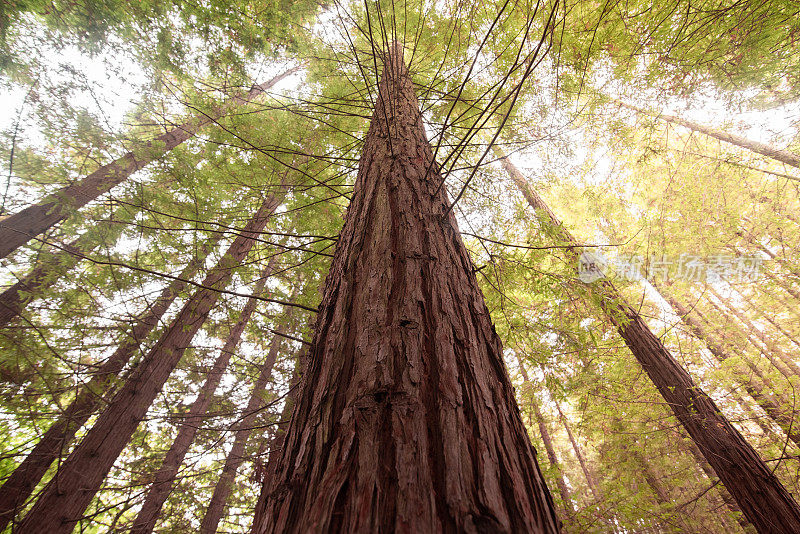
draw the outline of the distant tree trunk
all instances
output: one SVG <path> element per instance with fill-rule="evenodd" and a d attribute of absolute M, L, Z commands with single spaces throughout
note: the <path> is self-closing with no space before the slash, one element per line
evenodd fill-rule
<path fill-rule="evenodd" d="M 250 319 L 258 303 L 258 298 L 250 297 L 245 305 L 238 320 L 231 330 L 199 393 L 179 427 L 178 433 L 170 448 L 166 454 L 131 529 L 131 533 L 143 534 L 152 532 L 165 501 L 169 495 L 180 467 L 203 421 L 205 415 L 233 354 Z M 253 296 L 260 296 L 263 292 L 268 278 L 273 270 L 277 256 L 272 256 L 253 289 Z"/>
<path fill-rule="evenodd" d="M 650 488 L 651 488 L 659 503 L 666 506 L 672 502 L 668 492 L 659 479 L 658 475 L 654 471 L 649 461 L 644 458 L 638 448 L 640 445 L 635 443 L 627 449 L 627 453 L 631 455 L 641 469 L 641 473 Z"/>
<path fill-rule="evenodd" d="M 76 183 L 70 185 L 34 204 L 0 221 L 0 259 L 5 257 L 28 241 L 64 219 L 71 213 L 97 198 L 125 180 L 135 172 L 161 157 L 193 136 L 203 127 L 217 120 L 239 104 L 248 102 L 280 81 L 297 71 L 300 67 L 294 67 L 262 84 L 254 86 L 249 92 L 232 98 L 222 105 L 208 114 L 199 114 L 152 140 L 147 142 L 145 147 L 134 149 L 112 162 L 102 166 Z"/>
<path fill-rule="evenodd" d="M 654 335 L 636 311 L 626 304 L 614 286 L 607 280 L 600 280 L 587 285 L 599 298 L 603 310 L 660 393 L 751 522 L 761 532 L 800 532 L 800 508 L 790 494 L 754 450 L 724 416 L 710 397 L 695 384 L 689 375 L 672 356 L 658 337 Z M 570 246 L 566 251 L 577 266 L 581 246 L 538 195 L 534 192 L 520 171 L 496 148 L 504 167 L 531 206 L 544 221 L 556 239 Z"/>
<path fill-rule="evenodd" d="M 89 253 L 102 243 L 101 234 L 106 230 L 105 225 L 97 225 L 86 232 L 69 244 L 63 245 L 63 249 L 45 255 L 29 273 L 0 294 L 0 328 L 4 327 L 19 314 L 25 306 L 40 295 L 42 291 L 48 288 L 58 281 L 62 275 L 78 264 L 83 256 Z M 109 231 L 115 240 L 122 231 L 123 225 L 118 225 Z"/>
<path fill-rule="evenodd" d="M 504 366 L 500 341 L 495 333 L 449 203 L 428 142 L 413 87 L 402 58 L 403 47 L 396 43 L 388 53 L 352 199 L 327 280 L 297 401 L 274 477 L 266 481 L 252 531 L 259 534 L 279 532 L 558 532 L 554 508 L 514 400 L 514 394 Z"/>
<path fill-rule="evenodd" d="M 752 527 L 744 516 L 733 498 L 720 481 L 714 472 L 712 467 L 708 463 L 695 443 L 690 439 L 686 440 L 686 435 L 682 433 L 676 428 L 672 428 L 662 422 L 657 422 L 656 427 L 663 432 L 673 432 L 680 440 L 681 445 L 685 444 L 686 448 L 698 465 L 700 469 L 710 482 L 718 486 L 717 488 L 720 498 L 721 504 L 725 506 L 735 517 L 739 525 L 747 532 L 751 531 Z M 722 518 L 719 518 L 724 528 L 728 529 L 727 522 Z"/>
<path fill-rule="evenodd" d="M 674 116 L 645 110 L 619 100 L 614 99 L 615 102 L 626 108 L 673 124 L 677 124 L 693 131 L 698 132 L 719 140 L 762 155 L 793 167 L 800 168 L 800 155 L 762 143 L 754 141 L 738 135 L 732 134 L 691 121 Z"/>
<path fill-rule="evenodd" d="M 54 461 L 67 449 L 75 434 L 106 400 L 116 381 L 117 375 L 138 351 L 147 337 L 158 324 L 164 314 L 187 284 L 184 280 L 191 279 L 202 265 L 206 255 L 217 241 L 213 240 L 198 257 L 191 261 L 176 280 L 172 281 L 161 293 L 150 309 L 141 315 L 128 336 L 85 385 L 80 386 L 75 398 L 62 414 L 48 429 L 24 460 L 5 481 L 0 489 L 0 532 L 4 529 L 24 504 Z"/>
<path fill-rule="evenodd" d="M 756 348 L 765 353 L 777 356 L 780 361 L 783 365 L 779 365 L 775 362 L 777 368 L 789 379 L 792 375 L 800 378 L 800 368 L 789 355 L 784 352 L 777 344 L 760 330 L 735 306 L 729 300 L 718 293 L 711 285 L 707 285 L 706 289 L 722 303 L 728 311 L 734 315 L 743 325 L 747 333 L 747 337 Z"/>
<path fill-rule="evenodd" d="M 551 466 L 556 472 L 556 484 L 561 495 L 566 515 L 571 520 L 575 514 L 575 509 L 570 492 L 565 479 L 563 470 L 556 454 L 554 446 L 544 418 L 536 398 L 532 398 L 529 403 L 533 411 L 536 421 L 545 449 L 547 456 Z"/>
<path fill-rule="evenodd" d="M 530 398 L 528 403 L 532 410 L 550 465 L 555 471 L 556 484 L 562 499 L 564 508 L 563 512 L 568 516 L 568 520 L 572 520 L 575 515 L 575 509 L 570 492 L 565 479 L 563 470 L 556 454 L 554 446 L 543 415 L 533 391 L 534 387 L 530 380 L 523 360 L 517 355 L 519 370 L 523 381 L 523 385 L 529 393 Z M 532 424 L 532 418 L 529 418 L 529 424 Z"/>
<path fill-rule="evenodd" d="M 273 368 L 283 340 L 280 335 L 275 335 L 271 343 L 268 353 L 252 390 L 251 396 L 243 416 L 238 424 L 231 450 L 227 457 L 220 477 L 215 486 L 214 491 L 199 530 L 200 534 L 214 534 L 223 515 L 226 503 L 234 484 L 235 477 L 239 467 L 245 459 L 245 447 L 252 431 L 252 426 L 259 411 L 264 404 L 264 391 L 270 380 Z M 282 328 L 278 328 L 279 333 L 284 333 Z"/>
<path fill-rule="evenodd" d="M 783 428 L 793 442 L 800 447 L 800 421 L 795 421 L 793 415 L 785 411 L 764 389 L 769 383 L 761 370 L 748 358 L 742 355 L 742 359 L 758 381 L 748 378 L 745 369 L 734 368 L 742 378 L 741 383 L 748 393 L 773 421 Z M 718 362 L 723 363 L 730 357 L 723 344 L 707 333 L 703 325 L 691 315 L 687 309 L 672 295 L 660 285 L 654 285 L 663 298 L 667 301 L 695 337 L 703 342 L 708 350 Z"/>
<path fill-rule="evenodd" d="M 790 342 L 800 349 L 800 342 L 796 339 L 795 335 L 786 330 L 786 329 L 771 316 L 771 310 L 765 310 L 763 306 L 756 305 L 751 298 L 741 291 L 736 291 L 741 299 L 748 304 L 749 309 L 768 322 Z"/>
<path fill-rule="evenodd" d="M 569 424 L 557 400 L 553 400 L 559 415 L 559 418 L 567 433 L 574 452 L 578 459 L 585 477 L 594 497 L 595 501 L 599 502 L 603 500 L 594 475 L 586 460 L 581 448 L 573 434 Z"/>
<path fill-rule="evenodd" d="M 274 197 L 269 197 L 236 238 L 218 264 L 208 273 L 200 288 L 187 302 L 169 327 L 137 367 L 80 443 L 65 461 L 21 523 L 21 532 L 47 534 L 70 533 L 80 519 L 117 458 L 128 442 L 149 408 L 219 297 L 219 290 L 225 287 L 232 277 L 234 267 L 240 265 L 252 247 L 258 232 L 262 230 L 279 203 Z"/>
<path fill-rule="evenodd" d="M 265 465 L 256 465 L 256 475 L 262 483 L 262 491 L 264 487 L 263 484 L 270 477 L 275 475 L 283 447 L 286 431 L 288 427 L 295 404 L 297 390 L 299 386 L 300 371 L 305 368 L 306 358 L 306 350 L 301 350 L 295 362 L 295 365 L 289 383 L 289 389 L 280 415 L 279 420 L 275 426 L 275 432 L 269 441 L 269 448 L 267 456 L 267 461 Z M 263 497 L 259 497 L 260 502 Z"/>

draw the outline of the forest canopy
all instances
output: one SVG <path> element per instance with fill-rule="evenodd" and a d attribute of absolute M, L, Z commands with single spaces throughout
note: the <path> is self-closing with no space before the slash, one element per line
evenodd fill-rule
<path fill-rule="evenodd" d="M 401 530 L 403 474 L 402 447 L 403 440 L 430 443 L 432 489 L 416 489 L 439 515 L 429 520 L 442 531 L 641 532 L 788 532 L 800 523 L 800 247 L 800 4 L 783 1 L 610 2 L 581 0 L 425 1 L 70 1 L 10 0 L 0 4 L 0 356 L 0 532 L 313 532 L 297 510 L 326 503 L 315 526 L 331 533 L 373 518 L 364 531 Z M 458 486 L 449 478 L 450 448 L 475 462 Z M 538 511 L 514 505 L 518 489 L 543 507 Z M 426 413 L 419 426 L 400 424 L 402 411 Z M 454 504 L 457 486 L 480 504 Z M 354 512 L 361 498 L 371 502 L 372 512 Z M 376 474 L 367 484 L 367 448 Z"/>

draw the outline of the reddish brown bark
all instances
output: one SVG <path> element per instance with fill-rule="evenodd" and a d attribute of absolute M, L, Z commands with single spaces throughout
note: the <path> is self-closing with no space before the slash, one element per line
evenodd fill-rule
<path fill-rule="evenodd" d="M 224 104 L 209 113 L 197 115 L 150 141 L 143 147 L 131 151 L 111 162 L 102 166 L 76 183 L 70 185 L 34 204 L 0 221 L 0 259 L 5 257 L 28 241 L 64 219 L 71 213 L 97 198 L 125 180 L 133 173 L 161 157 L 196 134 L 203 127 L 219 119 L 237 105 L 248 102 L 280 81 L 297 71 L 300 67 L 294 67 L 262 84 L 254 86 L 249 92 L 232 98 Z"/>
<path fill-rule="evenodd" d="M 230 331 L 225 343 L 208 373 L 207 377 L 197 397 L 191 406 L 184 420 L 180 425 L 178 433 L 170 448 L 166 454 L 131 529 L 131 533 L 143 534 L 152 532 L 164 504 L 171 491 L 176 476 L 197 432 L 202 425 L 204 417 L 244 331 L 259 301 L 251 297 L 245 305 L 238 320 Z M 273 255 L 253 290 L 253 295 L 261 295 L 274 266 L 276 257 Z"/>
<path fill-rule="evenodd" d="M 693 131 L 699 132 L 716 139 L 743 148 L 800 169 L 800 156 L 791 152 L 733 134 L 674 116 L 666 114 L 647 111 L 618 100 L 614 100 L 619 104 L 636 112 L 666 121 L 670 123 L 677 124 Z"/>
<path fill-rule="evenodd" d="M 120 453 L 125 447 L 149 408 L 219 297 L 219 290 L 225 287 L 232 277 L 233 269 L 241 263 L 251 248 L 257 235 L 264 227 L 278 203 L 274 197 L 266 199 L 259 210 L 236 238 L 218 264 L 207 275 L 198 291 L 188 300 L 166 331 L 137 367 L 97 420 L 93 427 L 61 466 L 58 472 L 43 490 L 40 497 L 21 523 L 20 530 L 27 533 L 55 534 L 71 532 L 95 494 Z"/>
<path fill-rule="evenodd" d="M 453 215 L 425 133 L 413 87 L 402 58 L 402 46 L 395 43 L 387 57 L 351 203 L 327 280 L 302 383 L 274 477 L 266 482 L 258 504 L 253 531 L 260 534 L 278 532 L 557 532 L 559 528 L 552 503 L 518 412 L 503 361 L 500 340 L 495 333 Z"/>
<path fill-rule="evenodd" d="M 604 280 L 589 284 L 589 288 L 599 297 L 602 308 L 642 367 L 683 426 L 694 441 L 752 524 L 761 532 L 800 532 L 800 507 L 752 447 L 728 421 L 710 397 L 695 384 L 689 375 L 672 356 L 658 337 L 654 335 L 636 311 L 627 305 L 610 281 Z M 530 204 L 552 229 L 553 236 L 559 241 L 572 246 L 565 251 L 576 265 L 581 246 L 544 202 L 532 189 L 522 174 L 503 154 L 498 152 L 504 167 Z"/>
<path fill-rule="evenodd" d="M 150 309 L 146 311 L 136 323 L 127 337 L 85 385 L 81 387 L 75 398 L 60 417 L 50 427 L 23 461 L 5 481 L 0 489 L 0 532 L 24 504 L 54 461 L 68 448 L 76 431 L 84 425 L 88 419 L 107 399 L 108 393 L 114 386 L 116 376 L 139 350 L 141 344 L 158 324 L 163 315 L 187 284 L 181 280 L 191 279 L 200 267 L 207 253 L 214 245 L 210 243 L 198 258 L 189 263 L 180 275 L 180 280 L 173 281 L 161 293 Z"/>
<path fill-rule="evenodd" d="M 252 426 L 259 411 L 264 404 L 263 393 L 270 380 L 272 371 L 282 342 L 281 336 L 276 335 L 271 343 L 267 356 L 262 366 L 258 377 L 253 387 L 251 396 L 243 416 L 237 426 L 233 445 L 224 465 L 221 475 L 217 482 L 210 502 L 203 519 L 199 530 L 201 534 L 214 534 L 223 515 L 226 503 L 232 489 L 237 471 L 245 459 L 245 447 L 252 431 Z"/>

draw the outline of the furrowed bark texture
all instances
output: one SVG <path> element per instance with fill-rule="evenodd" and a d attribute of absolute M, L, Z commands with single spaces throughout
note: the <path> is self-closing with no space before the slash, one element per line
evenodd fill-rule
<path fill-rule="evenodd" d="M 205 415 L 244 331 L 258 303 L 256 298 L 250 297 L 245 305 L 238 320 L 231 330 L 217 358 L 209 371 L 206 379 L 197 397 L 191 406 L 185 419 L 180 425 L 178 433 L 170 448 L 166 454 L 131 529 L 131 533 L 144 534 L 152 532 L 160 514 L 164 503 L 171 491 L 177 474 L 197 432 L 202 426 Z M 253 291 L 253 295 L 261 295 L 274 266 L 277 256 L 273 256 L 264 270 Z"/>
<path fill-rule="evenodd" d="M 163 290 L 151 308 L 140 317 L 127 337 L 85 385 L 81 387 L 75 398 L 60 417 L 50 427 L 23 461 L 5 481 L 0 489 L 0 530 L 1 532 L 24 504 L 54 461 L 68 448 L 77 430 L 83 426 L 91 415 L 107 400 L 108 391 L 114 387 L 116 376 L 139 350 L 141 344 L 158 324 L 164 314 L 186 285 L 186 281 L 174 280 Z M 202 264 L 209 249 L 207 247 L 200 256 L 194 260 L 181 272 L 180 279 L 191 279 Z"/>
<path fill-rule="evenodd" d="M 752 447 L 730 423 L 709 396 L 695 384 L 690 376 L 673 357 L 658 337 L 654 335 L 636 311 L 627 305 L 611 283 L 605 280 L 592 283 L 590 287 L 600 298 L 602 308 L 677 418 L 697 445 L 722 482 L 734 498 L 749 521 L 762 533 L 800 532 L 800 508 L 793 498 Z M 575 248 L 565 249 L 577 266 L 580 245 L 543 201 L 532 189 L 520 171 L 500 152 L 496 149 L 507 172 L 533 208 L 553 227 L 554 238 Z"/>
<path fill-rule="evenodd" d="M 300 67 L 295 67 L 253 88 L 247 93 L 232 98 L 226 103 L 207 114 L 199 114 L 165 133 L 146 143 L 145 147 L 134 150 L 99 168 L 79 181 L 8 217 L 0 222 L 0 259 L 5 257 L 28 241 L 64 219 L 71 213 L 99 197 L 127 179 L 130 175 L 164 155 L 193 136 L 203 127 L 219 119 L 236 106 L 248 102 L 280 81 L 297 71 Z"/>
<path fill-rule="evenodd" d="M 716 139 L 752 151 L 793 167 L 800 168 L 800 155 L 743 137 L 670 115 L 648 111 L 615 99 L 618 104 L 633 111 L 685 127 L 693 131 L 699 132 Z"/>
<path fill-rule="evenodd" d="M 262 366 L 258 377 L 253 387 L 251 396 L 243 416 L 237 426 L 233 445 L 224 465 L 221 475 L 216 484 L 212 497 L 200 526 L 200 534 L 214 534 L 223 515 L 228 496 L 233 488 L 235 477 L 239 467 L 245 459 L 245 448 L 250 435 L 253 430 L 252 426 L 259 411 L 264 404 L 263 393 L 270 380 L 272 372 L 282 341 L 282 337 L 276 334 L 272 341 L 266 358 Z"/>
<path fill-rule="evenodd" d="M 120 453 L 125 447 L 154 400 L 219 297 L 219 289 L 224 288 L 231 279 L 232 269 L 241 263 L 254 244 L 254 239 L 267 223 L 278 202 L 272 197 L 266 200 L 256 214 L 236 238 L 218 264 L 206 275 L 201 288 L 191 297 L 156 344 L 137 367 L 81 442 L 68 457 L 20 525 L 20 532 L 45 534 L 70 533 L 80 519 Z"/>
<path fill-rule="evenodd" d="M 402 46 L 395 44 L 388 54 L 352 200 L 327 279 L 308 362 L 274 478 L 266 481 L 253 529 L 254 533 L 337 532 L 559 532 L 552 499 L 545 485 L 514 400 L 514 394 L 504 366 L 501 343 L 494 330 L 448 202 L 424 129 L 413 87 L 402 59 Z"/>

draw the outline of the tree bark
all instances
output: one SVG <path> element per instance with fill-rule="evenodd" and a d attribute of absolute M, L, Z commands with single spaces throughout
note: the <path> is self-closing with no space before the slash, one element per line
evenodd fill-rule
<path fill-rule="evenodd" d="M 158 324 L 164 314 L 187 284 L 182 280 L 191 279 L 202 265 L 206 255 L 217 241 L 213 240 L 196 259 L 190 262 L 180 275 L 180 280 L 174 280 L 163 290 L 150 309 L 141 316 L 127 337 L 85 385 L 80 386 L 75 398 L 60 417 L 52 424 L 24 460 L 5 481 L 0 489 L 0 532 L 4 528 L 26 501 L 54 461 L 68 448 L 76 432 L 106 400 L 115 383 L 116 376 L 138 351 L 142 343 Z"/>
<path fill-rule="evenodd" d="M 125 180 L 135 172 L 164 155 L 196 134 L 200 129 L 222 117 L 237 105 L 248 102 L 280 81 L 300 69 L 299 65 L 278 75 L 264 83 L 253 87 L 249 92 L 232 98 L 208 114 L 199 114 L 146 143 L 144 147 L 135 149 L 115 160 L 102 166 L 76 183 L 70 185 L 34 204 L 0 221 L 0 259 L 4 258 L 31 239 L 63 220 L 71 213 L 97 198 Z"/>
<path fill-rule="evenodd" d="M 627 103 L 614 99 L 619 105 L 641 114 L 646 115 L 699 132 L 716 139 L 762 155 L 793 167 L 800 168 L 800 155 L 765 144 L 751 140 L 741 136 L 729 133 L 671 115 L 647 111 Z"/>
<path fill-rule="evenodd" d="M 235 477 L 239 467 L 245 459 L 245 447 L 253 429 L 252 425 L 259 411 L 264 404 L 263 393 L 270 380 L 273 368 L 281 345 L 282 339 L 280 335 L 275 335 L 271 343 L 269 350 L 258 377 L 253 387 L 251 396 L 243 416 L 238 424 L 231 450 L 227 457 L 220 477 L 216 483 L 212 497 L 200 526 L 200 534 L 214 534 L 223 515 L 226 503 L 234 484 Z M 283 329 L 279 328 L 279 332 L 283 333 Z"/>
<path fill-rule="evenodd" d="M 274 197 L 269 197 L 235 240 L 218 264 L 206 275 L 201 288 L 190 298 L 166 331 L 121 388 L 84 438 L 62 465 L 58 472 L 43 490 L 40 497 L 21 523 L 20 530 L 27 533 L 54 534 L 71 532 L 98 490 L 103 480 L 126 445 L 196 333 L 201 327 L 220 295 L 218 290 L 224 288 L 231 279 L 234 268 L 240 265 L 253 245 L 258 232 L 262 230 L 279 203 Z"/>
<path fill-rule="evenodd" d="M 695 384 L 690 376 L 676 361 L 658 337 L 654 335 L 636 311 L 628 305 L 609 281 L 600 280 L 588 285 L 599 298 L 603 310 L 680 422 L 698 446 L 719 478 L 734 497 L 747 518 L 761 533 L 800 532 L 800 508 L 793 498 L 752 447 L 728 421 L 710 397 Z M 577 266 L 581 246 L 538 195 L 534 192 L 522 174 L 505 156 L 496 149 L 504 167 L 521 192 L 552 232 L 555 238 L 571 246 L 566 251 Z"/>
<path fill-rule="evenodd" d="M 231 330 L 217 358 L 213 364 L 199 393 L 179 427 L 178 433 L 170 448 L 166 454 L 131 529 L 131 533 L 142 534 L 152 533 L 165 501 L 170 493 L 180 467 L 203 421 L 205 415 L 244 331 L 258 303 L 256 298 L 250 297 L 245 305 L 238 320 Z M 263 293 L 266 283 L 274 267 L 276 256 L 272 256 L 253 289 L 253 295 L 258 296 Z"/>
<path fill-rule="evenodd" d="M 395 43 L 387 55 L 374 113 L 366 138 L 353 196 L 328 275 L 298 399 L 273 479 L 266 481 L 252 531 L 259 534 L 279 532 L 558 532 L 560 526 L 517 408 L 502 357 L 502 348 L 492 324 L 432 155 L 400 43 Z"/>

